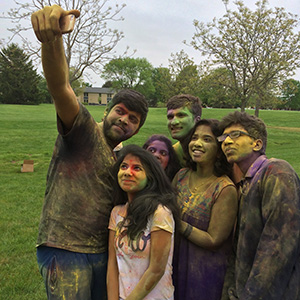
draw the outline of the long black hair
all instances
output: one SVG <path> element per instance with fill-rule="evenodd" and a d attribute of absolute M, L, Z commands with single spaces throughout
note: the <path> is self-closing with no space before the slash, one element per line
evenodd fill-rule
<path fill-rule="evenodd" d="M 149 217 L 153 215 L 159 204 L 161 204 L 166 207 L 172 212 L 176 226 L 178 223 L 180 212 L 177 202 L 176 193 L 164 171 L 157 159 L 149 152 L 136 145 L 127 145 L 119 152 L 118 159 L 113 168 L 114 186 L 113 194 L 114 204 L 117 205 L 128 203 L 127 193 L 120 188 L 117 177 L 120 166 L 127 154 L 130 154 L 139 158 L 145 170 L 147 178 L 147 183 L 144 189 L 137 192 L 134 199 L 128 204 L 127 215 L 122 225 L 126 227 L 128 236 L 132 240 L 136 238 L 139 233 L 146 228 Z"/>
<path fill-rule="evenodd" d="M 169 156 L 169 160 L 167 166 L 165 170 L 166 174 L 169 178 L 172 181 L 175 175 L 179 170 L 180 168 L 180 164 L 172 144 L 171 140 L 164 135 L 159 134 L 155 134 L 151 136 L 147 139 L 147 140 L 142 147 L 147 150 L 147 149 L 150 145 L 152 143 L 157 140 L 165 143 L 166 147 L 167 147 Z"/>

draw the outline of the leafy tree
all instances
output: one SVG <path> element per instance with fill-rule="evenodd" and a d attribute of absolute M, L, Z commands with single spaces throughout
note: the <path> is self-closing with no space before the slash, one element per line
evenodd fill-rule
<path fill-rule="evenodd" d="M 171 58 L 169 60 L 169 67 L 172 80 L 172 84 L 171 88 L 172 96 L 177 94 L 186 93 L 192 94 L 198 97 L 199 91 L 199 85 L 200 77 L 198 69 L 193 60 L 182 50 L 174 54 L 171 54 Z"/>
<path fill-rule="evenodd" d="M 102 86 L 104 88 L 112 88 L 112 82 L 109 80 L 105 82 Z"/>
<path fill-rule="evenodd" d="M 203 104 L 211 107 L 226 108 L 231 108 L 239 106 L 238 101 L 235 97 L 235 95 L 230 88 L 231 84 L 232 77 L 229 71 L 225 68 L 218 68 L 211 71 L 207 74 L 201 77 L 199 86 L 200 92 L 200 97 Z"/>
<path fill-rule="evenodd" d="M 155 90 L 151 98 L 155 101 L 155 103 L 159 102 L 164 103 L 172 96 L 173 96 L 173 86 L 172 77 L 169 69 L 164 67 L 159 67 L 154 69 L 152 75 L 152 79 Z"/>
<path fill-rule="evenodd" d="M 137 58 L 126 57 L 122 58 L 118 58 L 112 60 L 104 66 L 103 72 L 101 76 L 103 79 L 112 81 L 112 87 L 117 90 L 127 88 L 133 89 L 138 91 L 144 94 L 148 98 L 154 92 L 154 88 L 153 84 L 152 79 L 153 66 L 144 58 Z"/>
<path fill-rule="evenodd" d="M 282 99 L 284 103 L 284 105 L 282 105 L 282 108 L 293 110 L 300 110 L 300 81 L 294 80 L 295 79 L 290 79 L 283 82 L 282 93 Z"/>
<path fill-rule="evenodd" d="M 173 92 L 176 94 L 191 94 L 197 96 L 199 95 L 200 89 L 199 82 L 200 84 L 200 77 L 198 71 L 197 66 L 193 64 L 184 67 L 176 77 L 176 79 L 173 85 Z"/>
<path fill-rule="evenodd" d="M 192 39 L 191 44 L 194 48 L 200 51 L 203 55 L 207 55 L 213 65 L 222 66 L 228 69 L 232 77 L 230 89 L 235 92 L 236 96 L 241 102 L 241 110 L 244 111 L 248 101 L 254 94 L 258 95 L 256 105 L 256 115 L 258 115 L 260 104 L 260 100 L 265 98 L 266 92 L 283 79 L 293 74 L 295 69 L 300 66 L 300 33 L 292 31 L 298 26 L 299 21 L 298 17 L 286 12 L 283 8 L 267 9 L 267 0 L 261 0 L 256 3 L 256 10 L 252 11 L 244 5 L 242 1 L 236 1 L 237 12 L 227 9 L 228 0 L 223 0 L 226 8 L 226 14 L 221 18 L 205 24 L 196 20 L 194 22 L 195 29 L 196 31 Z"/>
<path fill-rule="evenodd" d="M 74 9 L 78 9 L 81 13 L 80 17 L 76 20 L 75 28 L 71 33 L 64 36 L 64 42 L 66 53 L 66 57 L 69 67 L 73 67 L 70 73 L 70 83 L 82 77 L 87 68 L 98 74 L 103 65 L 113 57 L 114 53 L 114 48 L 123 37 L 123 33 L 109 27 L 108 24 L 111 22 L 123 20 L 119 14 L 126 4 L 120 5 L 117 4 L 113 9 L 109 4 L 109 0 L 79 0 L 75 1 L 71 0 L 34 0 L 24 3 L 15 0 L 16 8 L 10 9 L 4 17 L 11 20 L 17 26 L 9 29 L 12 33 L 10 40 L 17 36 L 21 38 L 23 42 L 23 48 L 35 57 L 40 55 L 39 46 L 31 44 L 24 34 L 28 30 L 32 31 L 30 23 L 30 17 L 33 12 L 47 5 L 58 4 L 67 10 Z M 27 20 L 28 24 L 23 24 L 23 20 Z"/>
<path fill-rule="evenodd" d="M 86 83 L 85 83 L 83 78 L 81 77 L 71 82 L 71 86 L 77 96 L 84 93 L 85 87 L 86 87 Z M 71 67 L 69 70 L 69 72 L 70 74 L 74 73 L 74 67 Z"/>
<path fill-rule="evenodd" d="M 181 52 L 171 53 L 171 58 L 167 61 L 169 61 L 169 66 L 170 72 L 172 75 L 173 80 L 175 81 L 177 76 L 187 67 L 193 65 L 194 65 L 194 61 L 190 58 L 189 58 L 188 54 L 185 53 L 184 50 L 179 51 Z"/>
<path fill-rule="evenodd" d="M 41 76 L 40 75 L 40 80 L 38 84 L 38 87 L 41 92 L 43 96 L 42 97 L 42 103 L 53 103 L 53 100 L 51 95 L 48 89 L 47 82 L 45 78 Z"/>
<path fill-rule="evenodd" d="M 41 83 L 41 78 L 33 67 L 32 61 L 30 60 L 28 55 L 16 44 L 11 44 L 6 47 L 1 49 L 0 64 L 0 103 L 15 104 L 40 104 L 43 100 L 43 94 L 39 87 Z"/>

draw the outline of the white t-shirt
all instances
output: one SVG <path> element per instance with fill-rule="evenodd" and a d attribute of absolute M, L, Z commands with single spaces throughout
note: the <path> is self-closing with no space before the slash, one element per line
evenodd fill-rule
<path fill-rule="evenodd" d="M 119 280 L 120 298 L 125 299 L 133 290 L 148 267 L 150 260 L 151 231 L 163 230 L 172 233 L 172 243 L 165 272 L 163 276 L 155 287 L 144 299 L 159 300 L 165 299 L 172 300 L 173 298 L 174 289 L 172 281 L 172 263 L 174 244 L 174 235 L 175 223 L 171 211 L 167 208 L 161 205 L 158 206 L 155 212 L 148 222 L 145 230 L 140 234 L 138 238 L 133 241 L 128 239 L 125 227 L 122 227 L 120 231 L 118 224 L 123 221 L 123 220 L 126 215 L 127 205 L 118 205 L 112 210 L 109 225 L 109 229 L 115 231 L 115 247 L 119 272 Z"/>

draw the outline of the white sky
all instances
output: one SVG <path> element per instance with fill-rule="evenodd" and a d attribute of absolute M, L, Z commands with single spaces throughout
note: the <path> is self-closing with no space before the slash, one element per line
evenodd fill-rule
<path fill-rule="evenodd" d="M 163 66 L 168 66 L 168 61 L 171 57 L 171 53 L 175 54 L 183 49 L 197 64 L 201 61 L 200 53 L 183 44 L 183 40 L 191 41 L 194 31 L 193 20 L 196 19 L 205 23 L 211 21 L 214 17 L 219 18 L 223 16 L 225 12 L 225 8 L 222 0 L 111 0 L 111 4 L 117 3 L 121 4 L 126 2 L 126 6 L 121 13 L 125 20 L 117 23 L 113 23 L 112 27 L 124 31 L 125 37 L 118 45 L 116 49 L 121 55 L 127 46 L 136 51 L 135 57 L 145 57 L 154 67 Z M 283 7 L 289 12 L 300 15 L 300 0 L 269 0 L 269 7 Z M 15 7 L 14 0 L 0 0 L 0 13 L 8 11 L 10 7 Z M 6 29 L 9 25 L 7 20 L 0 19 L 0 38 L 8 37 L 9 33 Z M 256 0 L 244 0 L 245 5 L 254 10 Z M 99 78 L 93 75 L 93 86 L 99 86 L 104 82 Z M 233 1 L 229 0 L 229 8 L 234 9 Z M 300 71 L 295 75 L 295 79 L 300 80 Z M 31 0 L 17 0 L 21 3 L 26 3 Z M 34 32 L 28 37 L 34 39 Z"/>

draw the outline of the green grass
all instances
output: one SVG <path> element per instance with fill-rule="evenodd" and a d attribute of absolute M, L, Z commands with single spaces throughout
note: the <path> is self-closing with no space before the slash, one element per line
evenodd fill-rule
<path fill-rule="evenodd" d="M 36 106 L 0 105 L 0 211 L 0 300 L 39 300 L 46 299 L 43 283 L 36 264 L 35 245 L 40 214 L 42 206 L 45 186 L 46 175 L 57 133 L 55 111 L 53 105 L 44 104 Z M 300 112 L 280 111 L 261 111 L 260 116 L 268 126 L 268 145 L 267 156 L 286 159 L 300 175 Z M 169 136 L 166 125 L 166 109 L 159 109 L 151 108 L 145 124 L 138 134 L 124 144 L 135 143 L 141 146 L 147 138 L 154 133 L 161 133 Z M 219 119 L 233 110 L 219 109 L 203 109 L 203 117 Z M 24 159 L 34 159 L 34 173 L 21 173 L 21 165 Z M 103 106 L 88 106 L 89 110 L 96 120 L 101 120 L 104 110 Z M 275 127 L 290 127 L 290 130 L 273 128 Z M 255 111 L 249 111 L 251 115 Z"/>

